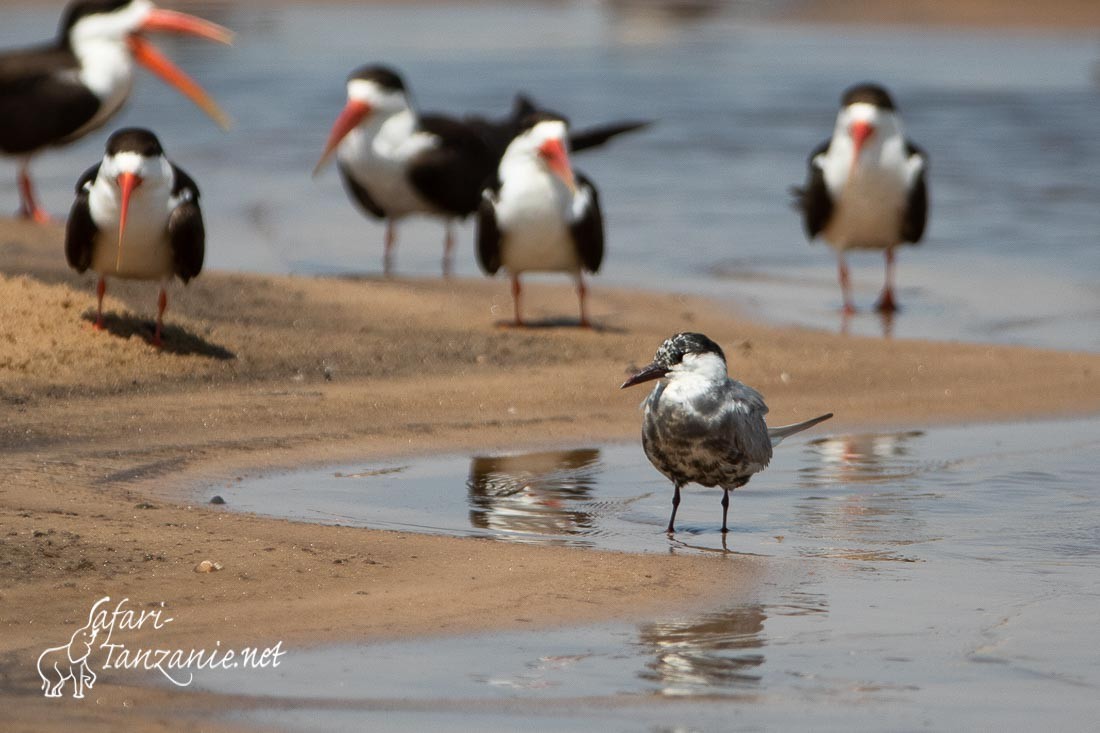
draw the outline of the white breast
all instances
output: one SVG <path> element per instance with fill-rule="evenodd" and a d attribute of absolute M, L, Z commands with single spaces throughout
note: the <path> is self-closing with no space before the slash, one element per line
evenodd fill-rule
<path fill-rule="evenodd" d="M 439 143 L 434 136 L 416 130 L 416 119 L 411 111 L 406 110 L 374 123 L 361 126 L 351 131 L 339 145 L 337 157 L 355 180 L 367 190 L 373 200 L 393 219 L 416 213 L 439 213 L 436 208 L 422 198 L 408 180 L 407 170 L 411 160 Z"/>
<path fill-rule="evenodd" d="M 98 231 L 93 247 L 91 268 L 99 274 L 127 279 L 163 280 L 171 278 L 174 273 L 172 252 L 167 233 L 168 218 L 177 203 L 170 195 L 170 181 L 148 181 L 135 189 L 131 197 L 121 261 L 118 257 L 120 200 L 117 187 L 97 178 L 89 193 L 89 207 Z"/>
<path fill-rule="evenodd" d="M 130 52 L 122 44 L 107 40 L 97 40 L 78 44 L 74 50 L 81 64 L 77 79 L 100 99 L 100 105 L 94 116 L 69 137 L 74 139 L 101 126 L 111 116 L 121 108 L 131 92 L 134 78 L 134 65 Z"/>
<path fill-rule="evenodd" d="M 870 146 L 862 152 L 858 166 L 851 166 L 852 155 L 850 145 L 831 148 L 829 156 L 821 156 L 820 162 L 830 194 L 834 202 L 833 214 L 822 235 L 836 249 L 884 249 L 899 244 L 901 235 L 901 224 L 907 204 L 911 176 L 904 139 L 899 135 L 894 135 L 880 145 Z"/>
<path fill-rule="evenodd" d="M 569 226 L 573 216 L 573 193 L 556 177 L 524 160 L 510 167 L 506 164 L 501 167 L 502 184 L 498 201 L 495 207 L 497 223 L 502 235 L 501 248 L 501 260 L 503 267 L 513 274 L 529 271 L 580 272 L 581 264 Z"/>

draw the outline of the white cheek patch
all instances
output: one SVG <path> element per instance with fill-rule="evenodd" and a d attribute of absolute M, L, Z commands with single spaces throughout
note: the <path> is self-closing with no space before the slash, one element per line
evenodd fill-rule
<path fill-rule="evenodd" d="M 408 104 L 404 93 L 398 90 L 390 90 L 384 89 L 374 82 L 360 79 L 356 79 L 349 82 L 347 86 L 347 93 L 350 100 L 368 104 L 375 110 L 386 112 L 397 112 L 407 108 Z"/>
<path fill-rule="evenodd" d="M 132 152 L 121 152 L 112 157 L 109 169 L 116 176 L 122 173 L 132 173 L 140 176 L 145 177 L 145 171 L 144 171 L 146 160 L 143 156 Z"/>
<path fill-rule="evenodd" d="M 869 123 L 877 126 L 878 119 L 880 114 L 879 109 L 870 104 L 864 103 L 855 103 L 845 109 L 845 113 L 846 120 L 849 125 L 853 122 L 860 121 Z"/>
<path fill-rule="evenodd" d="M 96 39 L 121 38 L 134 31 L 142 24 L 154 5 L 148 0 L 133 0 L 135 1 L 114 12 L 108 13 L 99 13 L 87 16 L 78 21 L 71 30 L 73 44 Z"/>
<path fill-rule="evenodd" d="M 372 82 L 356 79 L 347 83 L 347 95 L 349 99 L 370 104 L 374 104 L 377 97 L 378 86 Z"/>
<path fill-rule="evenodd" d="M 530 134 L 536 146 L 540 145 L 547 140 L 555 139 L 562 140 L 566 145 L 568 139 L 566 125 L 560 121 L 544 121 L 536 124 L 532 129 Z"/>

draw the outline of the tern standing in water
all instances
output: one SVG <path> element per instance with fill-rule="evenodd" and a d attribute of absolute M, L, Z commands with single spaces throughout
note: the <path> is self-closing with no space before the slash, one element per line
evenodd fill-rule
<path fill-rule="evenodd" d="M 657 379 L 662 380 L 646 400 L 642 434 L 645 453 L 653 465 L 674 483 L 673 508 L 666 532 L 673 534 L 681 487 L 689 483 L 696 483 L 706 487 L 720 486 L 724 491 L 722 532 L 726 534 L 729 492 L 746 484 L 752 476 L 768 467 L 773 448 L 785 438 L 833 417 L 830 413 L 793 425 L 769 428 L 764 419 L 768 409 L 761 394 L 752 388 L 728 376 L 725 356 L 720 346 L 703 334 L 686 332 L 670 337 L 659 347 L 653 361 L 625 382 L 622 388 Z"/>

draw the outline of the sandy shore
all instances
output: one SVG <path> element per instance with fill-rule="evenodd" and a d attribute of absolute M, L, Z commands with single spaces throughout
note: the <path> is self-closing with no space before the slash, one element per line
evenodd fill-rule
<path fill-rule="evenodd" d="M 95 687 L 96 705 L 43 699 L 34 664 L 43 648 L 65 642 L 96 598 L 107 595 L 143 606 L 164 601 L 177 621 L 154 636 L 159 646 L 293 643 L 326 639 L 365 639 L 647 616 L 750 588 L 761 570 L 753 561 L 698 557 L 630 556 L 289 523 L 180 504 L 178 488 L 199 481 L 230 481 L 245 471 L 402 454 L 513 448 L 631 438 L 638 433 L 642 392 L 616 389 L 629 367 L 646 362 L 664 337 L 681 329 L 703 330 L 728 348 L 732 373 L 765 392 L 777 423 L 834 410 L 833 432 L 852 426 L 926 424 L 1100 411 L 1100 356 L 993 346 L 863 339 L 751 324 L 693 297 L 592 289 L 597 332 L 557 326 L 518 331 L 496 325 L 510 310 L 507 282 L 320 279 L 205 273 L 190 287 L 173 291 L 164 353 L 148 346 L 154 286 L 110 286 L 108 333 L 91 332 L 92 280 L 68 272 L 61 256 L 61 230 L 0 219 L 0 446 L 6 477 L 0 486 L 0 698 L 13 721 L 4 730 L 66 729 L 77 720 L 85 730 L 170 729 L 205 710 L 201 695 L 149 690 L 112 679 Z M 575 312 L 572 291 L 564 284 L 530 288 L 529 306 L 535 318 Z M 192 568 L 206 558 L 225 565 L 218 573 L 198 574 Z"/>
<path fill-rule="evenodd" d="M 1026 0 L 893 0 L 871 3 L 858 0 L 804 0 L 785 5 L 780 17 L 793 21 L 851 25 L 901 25 L 1035 30 L 1082 31 L 1100 26 L 1100 4 L 1090 0 L 1054 0 L 1044 3 L 1037 3 Z"/>

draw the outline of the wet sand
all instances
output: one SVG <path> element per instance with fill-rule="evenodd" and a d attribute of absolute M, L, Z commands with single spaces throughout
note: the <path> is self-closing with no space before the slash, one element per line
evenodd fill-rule
<path fill-rule="evenodd" d="M 632 438 L 639 429 L 641 391 L 617 389 L 628 368 L 647 362 L 663 337 L 686 328 L 705 332 L 727 347 L 732 373 L 765 393 L 775 422 L 795 421 L 829 409 L 837 413 L 832 429 L 1090 413 L 1100 410 L 1100 356 L 993 346 L 854 338 L 749 323 L 700 298 L 608 290 L 593 282 L 591 302 L 597 332 L 557 325 L 520 331 L 498 325 L 511 312 L 507 281 L 271 277 L 206 272 L 188 288 L 171 290 L 165 351 L 147 345 L 156 287 L 110 284 L 108 334 L 90 331 L 94 281 L 67 271 L 61 255 L 61 230 L 0 219 L 0 444 L 7 476 L 0 489 L 0 629 L 0 697 L 12 718 L 7 730 L 67 729 L 77 720 L 89 730 L 172 728 L 205 711 L 202 696 L 128 686 L 115 677 L 94 688 L 95 705 L 52 704 L 41 696 L 33 662 L 44 648 L 64 642 L 99 596 L 128 597 L 138 606 L 165 601 L 177 621 L 154 636 L 158 646 L 293 643 L 330 639 L 364 640 L 607 619 L 638 619 L 672 606 L 704 606 L 714 591 L 751 583 L 754 561 L 611 554 L 302 524 L 216 512 L 177 503 L 175 489 L 198 481 L 231 482 L 250 470 L 470 449 L 489 450 Z M 531 319 L 574 315 L 576 299 L 567 283 L 531 284 L 526 301 Z M 200 574 L 192 569 L 205 558 L 224 564 L 220 573 Z"/>
<path fill-rule="evenodd" d="M 1020 0 L 896 0 L 889 2 L 867 3 L 856 0 L 808 0 L 789 5 L 784 17 L 801 22 L 807 22 L 866 25 L 903 24 L 927 26 L 1064 30 L 1094 27 L 1100 24 L 1100 5 L 1090 0 L 1058 0 L 1041 4 Z"/>

